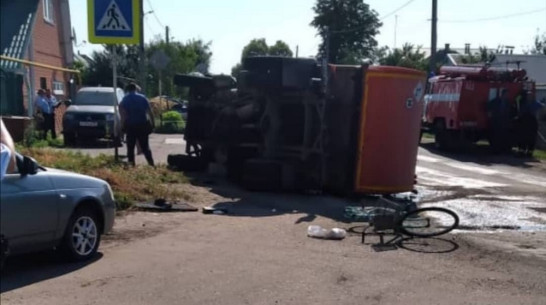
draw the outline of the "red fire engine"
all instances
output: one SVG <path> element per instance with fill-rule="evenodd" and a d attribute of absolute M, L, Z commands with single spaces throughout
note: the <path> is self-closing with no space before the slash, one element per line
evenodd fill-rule
<path fill-rule="evenodd" d="M 489 122 L 487 114 L 487 102 L 497 98 L 504 89 L 508 89 L 508 99 L 515 104 L 516 97 L 523 91 L 530 92 L 534 97 L 535 89 L 535 84 L 527 79 L 525 69 L 512 69 L 483 66 L 445 66 L 440 68 L 440 75 L 429 79 L 429 84 L 425 101 L 423 121 L 423 129 L 432 131 L 435 135 L 435 144 L 437 148 L 444 149 L 457 148 L 465 143 L 476 142 L 481 139 L 486 139 L 488 134 Z"/>

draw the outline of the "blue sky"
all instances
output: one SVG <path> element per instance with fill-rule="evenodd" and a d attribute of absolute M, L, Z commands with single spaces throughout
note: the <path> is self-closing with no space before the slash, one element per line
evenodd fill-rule
<path fill-rule="evenodd" d="M 315 56 L 320 39 L 316 36 L 316 31 L 309 25 L 314 15 L 312 10 L 315 0 L 143 0 L 145 11 L 149 11 L 153 8 L 155 14 L 147 14 L 145 18 L 145 40 L 149 41 L 160 35 L 164 38 L 166 24 L 171 28 L 171 35 L 176 40 L 185 41 L 196 37 L 211 42 L 213 54 L 211 69 L 212 73 L 230 73 L 231 67 L 239 61 L 242 49 L 252 38 L 265 38 L 270 44 L 280 39 L 288 43 L 294 52 L 299 45 L 299 56 Z M 446 43 L 450 43 L 452 47 L 463 47 L 465 43 L 469 43 L 474 47 L 485 45 L 493 49 L 500 45 L 512 45 L 518 53 L 531 46 L 538 29 L 542 32 L 546 32 L 546 0 L 439 0 L 438 47 L 442 47 Z M 426 48 L 430 48 L 430 26 L 431 0 L 413 0 L 404 8 L 384 19 L 377 39 L 380 45 L 394 46 L 395 28 L 395 19 L 397 14 L 396 41 L 398 48 L 406 41 Z M 88 53 L 102 47 L 82 42 L 87 39 L 87 0 L 70 0 L 70 7 L 72 24 L 76 31 L 79 45 L 76 49 L 83 53 Z M 378 12 L 380 17 L 385 16 L 407 3 L 409 0 L 366 0 L 370 7 Z M 522 13 L 518 16 L 492 19 L 492 18 Z M 478 20 L 491 17 L 492 20 Z"/>

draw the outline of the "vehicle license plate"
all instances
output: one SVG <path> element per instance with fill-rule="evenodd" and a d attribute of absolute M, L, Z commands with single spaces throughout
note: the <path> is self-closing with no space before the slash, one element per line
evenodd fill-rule
<path fill-rule="evenodd" d="M 80 121 L 80 126 L 87 127 L 96 127 L 98 126 L 98 122 L 92 122 L 86 121 L 82 121 L 81 123 Z"/>

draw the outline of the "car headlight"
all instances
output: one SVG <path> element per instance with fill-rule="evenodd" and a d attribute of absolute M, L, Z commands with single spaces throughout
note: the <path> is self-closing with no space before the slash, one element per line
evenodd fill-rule
<path fill-rule="evenodd" d="M 113 114 L 106 114 L 106 115 L 105 117 L 107 121 L 114 121 L 115 119 L 115 115 Z"/>
<path fill-rule="evenodd" d="M 64 120 L 74 120 L 75 117 L 74 114 L 70 113 L 65 113 L 64 118 Z"/>

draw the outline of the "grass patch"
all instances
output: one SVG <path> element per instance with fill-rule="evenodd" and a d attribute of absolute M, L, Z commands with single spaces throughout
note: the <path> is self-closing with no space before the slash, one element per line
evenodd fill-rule
<path fill-rule="evenodd" d="M 422 137 L 426 139 L 433 139 L 435 138 L 434 134 L 427 132 L 423 132 L 423 136 Z"/>
<path fill-rule="evenodd" d="M 546 150 L 535 149 L 533 153 L 533 157 L 540 160 L 546 160 Z"/>
<path fill-rule="evenodd" d="M 189 200 L 190 198 L 186 193 L 175 186 L 177 184 L 189 182 L 182 173 L 170 171 L 166 166 L 158 166 L 154 168 L 147 166 L 126 167 L 124 164 L 116 163 L 113 156 L 101 155 L 97 157 L 92 157 L 79 153 L 68 152 L 45 148 L 29 148 L 21 147 L 20 152 L 25 155 L 31 156 L 37 160 L 42 166 L 66 170 L 75 172 L 99 178 L 108 182 L 112 187 L 119 209 L 125 209 L 129 208 L 136 202 L 150 201 L 159 198 L 164 198 L 168 200 Z"/>
<path fill-rule="evenodd" d="M 23 146 L 28 147 L 42 148 L 49 147 L 54 147 L 59 148 L 64 147 L 64 141 L 60 138 L 53 139 L 50 132 L 47 133 L 45 140 L 43 137 L 43 132 L 36 129 L 35 125 L 31 124 L 25 131 L 24 135 L 24 139 L 21 143 Z"/>

